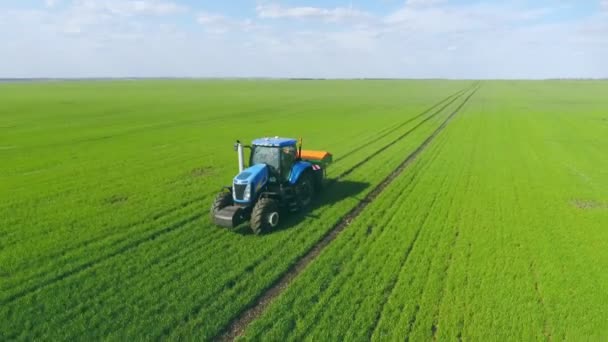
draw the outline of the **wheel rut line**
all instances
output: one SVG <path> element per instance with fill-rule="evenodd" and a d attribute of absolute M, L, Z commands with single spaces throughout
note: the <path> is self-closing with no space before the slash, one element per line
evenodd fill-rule
<path fill-rule="evenodd" d="M 398 270 L 395 277 L 391 281 L 388 286 L 389 291 L 384 298 L 374 321 L 373 329 L 371 331 L 368 337 L 371 339 L 375 333 L 378 327 L 385 307 L 393 293 L 397 284 L 401 278 L 402 271 L 410 256 L 420 236 L 423 227 L 426 223 L 431 214 L 431 210 L 434 206 L 437 199 L 438 198 L 434 197 L 429 209 L 422 222 L 418 228 L 415 234 L 414 238 L 411 243 L 408 247 L 401 262 Z"/>
<path fill-rule="evenodd" d="M 547 340 L 552 341 L 553 339 L 548 317 L 549 316 L 544 297 L 541 292 L 539 286 L 539 278 L 538 273 L 536 269 L 535 261 L 531 261 L 529 267 L 534 283 L 533 285 L 535 293 L 537 297 L 537 302 L 542 308 L 544 312 L 543 323 L 543 334 Z"/>
<path fill-rule="evenodd" d="M 376 334 L 380 325 L 380 322 L 384 313 L 386 306 L 394 292 L 396 287 L 402 280 L 405 273 L 403 273 L 403 269 L 409 258 L 415 243 L 417 243 L 419 235 L 431 214 L 437 200 L 436 195 L 427 207 L 428 210 L 424 216 L 412 244 L 408 246 L 406 258 L 401 263 L 396 275 L 392 280 L 389 286 L 390 290 L 389 293 L 384 296 L 381 304 L 375 318 L 373 326 L 369 332 L 368 339 L 371 340 Z M 432 164 L 438 154 L 436 154 L 426 161 L 427 164 Z M 444 184 L 448 177 L 446 174 L 439 184 Z M 418 173 L 424 173 L 423 169 L 421 169 L 413 175 L 414 179 Z M 439 145 L 438 149 L 442 149 Z M 445 142 L 441 143 L 445 145 Z M 428 275 L 428 269 L 427 271 L 427 277 Z"/>
<path fill-rule="evenodd" d="M 460 230 L 457 230 L 454 234 L 453 240 L 450 245 L 450 249 L 449 256 L 447 260 L 447 266 L 444 271 L 444 274 L 442 278 L 441 292 L 439 304 L 437 311 L 433 316 L 432 331 L 432 340 L 435 341 L 437 340 L 438 325 L 439 315 L 440 314 L 439 310 L 445 296 L 446 288 L 448 279 L 453 262 L 453 258 L 454 250 L 458 241 L 460 234 Z"/>
<path fill-rule="evenodd" d="M 389 221 L 384 224 L 382 224 L 379 233 L 370 240 L 366 240 L 366 243 L 372 244 L 382 239 L 388 234 L 388 230 L 383 228 L 389 226 L 397 220 L 394 216 Z M 393 203 L 407 197 L 411 191 L 408 191 L 416 187 L 413 184 L 417 174 L 413 174 L 412 178 L 402 192 Z M 339 274 L 335 278 L 347 279 L 360 270 L 360 265 L 355 267 Z M 352 252 L 352 260 L 363 260 L 362 250 L 363 244 L 357 246 Z M 317 310 L 312 318 L 312 322 L 307 325 L 309 326 L 313 326 L 318 323 L 321 318 L 323 310 Z M 326 291 L 322 292 L 324 297 L 333 296 L 340 290 L 340 287 L 333 287 Z M 412 239 L 407 246 L 409 247 L 417 236 L 416 232 L 420 232 L 414 228 L 417 226 L 415 224 L 413 229 L 415 238 Z M 294 336 L 295 340 L 299 340 L 303 339 L 303 334 L 299 334 Z M 327 301 L 319 301 L 317 304 L 322 306 L 327 304 Z M 425 224 L 427 216 L 423 217 L 421 227 Z M 391 206 L 389 209 L 396 210 L 396 207 Z M 401 260 L 405 254 L 404 252 L 399 262 L 401 265 Z M 429 164 L 429 160 L 425 160 L 425 164 Z"/>
<path fill-rule="evenodd" d="M 455 97 L 459 97 L 468 90 L 469 90 L 473 87 L 469 86 L 464 89 L 458 91 L 439 101 L 430 107 L 424 110 L 424 111 L 405 121 L 400 123 L 377 136 L 372 138 L 368 141 L 344 153 L 344 157 L 339 157 L 333 162 L 336 163 L 341 160 L 362 148 L 370 144 L 372 144 L 387 136 L 401 128 L 406 125 L 422 117 L 430 112 L 442 104 L 451 99 Z"/>
<path fill-rule="evenodd" d="M 45 288 L 63 280 L 81 273 L 100 263 L 110 259 L 135 248 L 149 241 L 155 240 L 157 238 L 174 231 L 201 218 L 204 214 L 196 214 L 166 227 L 153 233 L 149 234 L 142 238 L 132 242 L 116 250 L 111 253 L 85 263 L 40 283 L 27 288 L 8 296 L 0 301 L 0 305 L 6 305 L 37 291 Z"/>
<path fill-rule="evenodd" d="M 415 126 L 396 138 L 380 148 L 370 155 L 343 172 L 332 180 L 334 182 L 339 180 L 347 176 L 363 165 L 365 164 L 389 148 L 405 138 L 414 132 L 428 121 L 441 113 L 448 107 L 460 98 L 464 94 L 460 94 L 451 100 L 436 111 L 420 122 Z M 445 122 L 450 120 L 447 118 Z M 475 88 L 473 86 L 471 89 Z"/>
<path fill-rule="evenodd" d="M 471 92 L 463 101 L 414 151 L 407 156 L 405 160 L 368 194 L 352 209 L 317 243 L 301 258 L 264 292 L 254 300 L 251 306 L 243 311 L 217 336 L 212 340 L 221 341 L 231 341 L 242 335 L 248 325 L 255 319 L 259 317 L 272 302 L 277 297 L 286 290 L 290 284 L 338 235 L 342 231 L 349 226 L 352 221 L 357 218 L 366 207 L 382 193 L 384 189 L 408 167 L 426 148 L 434 139 L 451 121 L 477 91 L 480 87 L 479 82 L 473 85 Z"/>
<path fill-rule="evenodd" d="M 414 311 L 410 317 L 407 324 L 407 328 L 404 335 L 406 336 L 406 341 L 410 341 L 410 336 L 412 333 L 417 322 L 418 315 L 420 311 L 421 305 L 421 299 L 424 294 L 428 288 L 429 279 L 431 275 L 431 270 L 433 266 L 433 259 L 431 258 L 425 272 L 425 277 L 424 275 L 425 282 L 423 286 L 419 289 L 417 297 L 418 299 L 415 305 Z M 438 240 L 435 240 L 433 245 L 429 248 L 432 250 L 436 249 L 438 246 Z M 432 334 L 434 338 L 436 330 L 436 326 L 433 322 L 432 329 Z M 432 208 L 430 206 L 428 216 L 432 212 Z M 433 204 L 434 204 L 438 197 L 434 197 Z M 443 180 L 442 185 L 448 177 L 446 176 Z M 453 255 L 450 253 L 449 261 Z M 454 201 L 452 197 L 451 206 Z M 453 240 L 450 245 L 452 247 Z M 458 233 L 454 235 L 457 237 Z M 451 263 L 448 261 L 448 265 Z"/>
<path fill-rule="evenodd" d="M 182 264 L 177 264 L 177 260 L 184 259 L 202 245 L 201 244 L 188 250 L 172 255 L 168 258 L 159 258 L 159 259 L 171 261 L 165 264 L 155 262 L 149 266 L 149 269 L 161 272 L 171 269 L 176 274 L 180 274 L 185 270 L 192 266 L 186 263 Z M 65 326 L 77 316 L 89 315 L 94 308 L 91 307 L 90 303 L 86 301 L 80 301 L 78 305 L 73 307 L 68 311 L 63 312 L 61 316 L 57 315 L 52 320 L 53 323 L 58 322 L 59 325 Z M 114 289 L 109 286 L 104 289 L 97 292 L 97 299 L 101 299 L 105 302 L 110 301 L 113 294 Z M 170 283 L 170 280 L 155 282 L 153 286 L 147 290 L 162 293 L 164 286 Z M 140 279 L 136 281 L 127 282 L 128 286 L 138 288 L 146 284 L 148 280 Z M 132 302 L 136 302 L 144 298 L 144 292 L 132 297 Z M 194 281 L 196 276 L 186 278 L 181 278 L 185 281 Z M 118 309 L 114 308 L 109 314 L 115 315 Z M 176 263 L 178 268 L 173 267 Z M 151 306 L 148 309 L 156 308 Z M 159 305 L 159 303 L 154 304 Z"/>
<path fill-rule="evenodd" d="M 372 340 L 377 333 L 383 315 L 385 310 L 386 306 L 392 297 L 396 287 L 401 282 L 404 275 L 403 270 L 409 258 L 411 253 L 418 241 L 423 228 L 426 224 L 438 198 L 435 196 L 427 207 L 428 210 L 424 216 L 415 233 L 415 236 L 406 249 L 406 253 L 404 253 L 405 258 L 402 259 L 398 268 L 395 276 L 391 278 L 387 288 L 388 292 L 382 297 L 381 304 L 378 309 L 374 321 L 373 325 L 368 332 L 368 339 Z M 436 154 L 426 161 L 427 165 L 432 163 L 438 155 Z M 424 173 L 423 169 L 421 169 L 413 175 L 413 180 L 419 172 Z M 443 184 L 447 178 L 446 174 L 440 184 Z M 412 191 L 414 187 L 410 189 L 405 189 L 402 191 Z"/>
<path fill-rule="evenodd" d="M 70 247 L 55 253 L 46 256 L 46 258 L 54 258 L 95 245 L 103 244 L 105 242 L 122 234 L 125 234 L 125 230 L 135 227 L 142 226 L 162 219 L 189 207 L 196 203 L 205 200 L 214 194 L 210 193 L 187 201 L 182 202 L 178 205 L 147 217 L 139 221 L 123 225 L 114 226 L 114 233 L 81 241 L 76 245 Z M 44 278 L 52 273 L 44 268 L 40 272 L 31 274 L 28 278 L 23 280 L 24 282 L 31 281 L 33 282 L 37 279 Z M 176 216 L 175 220 L 170 220 L 166 223 L 169 227 L 179 223 L 184 220 L 179 220 Z M 143 234 L 147 233 L 154 235 L 158 232 L 164 231 L 166 227 L 158 231 L 153 230 L 143 231 Z M 114 247 L 121 242 L 117 243 L 113 243 L 108 247 Z M 7 288 L 8 291 L 16 287 Z M 0 304 L 4 303 L 0 299 Z M 138 239 L 133 242 L 140 241 Z"/>
<path fill-rule="evenodd" d="M 447 266 L 444 272 L 444 276 L 442 278 L 441 294 L 440 297 L 439 304 L 436 311 L 433 316 L 433 323 L 431 328 L 432 332 L 432 340 L 435 341 L 437 340 L 437 335 L 439 328 L 439 320 L 441 312 L 441 307 L 443 303 L 446 293 L 446 289 L 452 267 L 453 263 L 454 255 L 454 251 L 457 245 L 460 238 L 460 233 L 461 231 L 460 224 L 462 213 L 458 219 L 456 225 L 454 236 L 451 242 L 450 247 L 449 256 L 447 262 Z M 466 180 L 464 189 L 470 189 L 470 185 L 472 177 L 470 173 Z M 475 155 L 479 144 L 475 144 L 473 151 L 470 155 Z M 450 209 L 454 208 L 454 197 L 452 197 L 450 204 Z M 461 173 L 459 177 L 462 177 L 462 169 Z M 471 191 L 467 191 L 467 195 L 468 193 Z"/>

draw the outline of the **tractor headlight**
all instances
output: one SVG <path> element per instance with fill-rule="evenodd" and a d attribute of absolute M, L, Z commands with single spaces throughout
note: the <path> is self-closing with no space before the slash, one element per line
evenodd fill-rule
<path fill-rule="evenodd" d="M 248 201 L 250 200 L 251 196 L 251 183 L 248 183 L 246 187 L 243 196 L 243 200 Z"/>

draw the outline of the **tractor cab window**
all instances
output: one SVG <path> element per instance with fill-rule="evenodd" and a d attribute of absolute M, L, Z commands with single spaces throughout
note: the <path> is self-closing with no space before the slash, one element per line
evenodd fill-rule
<path fill-rule="evenodd" d="M 296 159 L 296 146 L 287 146 L 281 148 L 281 177 L 283 181 L 287 180 L 290 174 L 293 165 Z"/>
<path fill-rule="evenodd" d="M 260 146 L 254 146 L 252 150 L 251 159 L 251 165 L 264 164 L 270 166 L 271 172 L 280 177 L 280 181 L 283 182 L 287 180 L 290 174 L 291 169 L 296 159 L 297 154 L 295 146 L 276 147 Z"/>
<path fill-rule="evenodd" d="M 262 164 L 266 164 L 270 166 L 274 171 L 278 171 L 280 166 L 280 149 L 276 147 L 260 146 L 254 146 L 252 151 L 251 158 L 251 165 Z"/>

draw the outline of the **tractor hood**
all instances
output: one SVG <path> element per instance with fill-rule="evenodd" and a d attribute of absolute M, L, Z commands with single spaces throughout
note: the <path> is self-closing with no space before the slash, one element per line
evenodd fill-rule
<path fill-rule="evenodd" d="M 253 201 L 256 197 L 257 193 L 268 181 L 268 167 L 264 164 L 257 164 L 245 169 L 236 176 L 233 181 L 233 198 L 235 202 L 242 204 L 247 204 Z"/>

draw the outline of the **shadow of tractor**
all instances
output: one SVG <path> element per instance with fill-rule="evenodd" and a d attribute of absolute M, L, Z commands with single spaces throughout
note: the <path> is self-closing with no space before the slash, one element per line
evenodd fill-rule
<path fill-rule="evenodd" d="M 370 183 L 350 181 L 346 180 L 342 181 L 328 180 L 325 187 L 321 191 L 317 193 L 314 200 L 311 205 L 306 209 L 294 212 L 290 212 L 286 210 L 281 210 L 281 222 L 278 227 L 263 234 L 269 234 L 288 229 L 296 226 L 307 218 L 320 218 L 314 212 L 316 209 L 341 202 L 342 200 L 356 196 L 361 193 L 370 186 Z M 249 222 L 246 222 L 233 229 L 234 232 L 244 235 L 248 235 L 253 234 L 249 226 Z"/>

